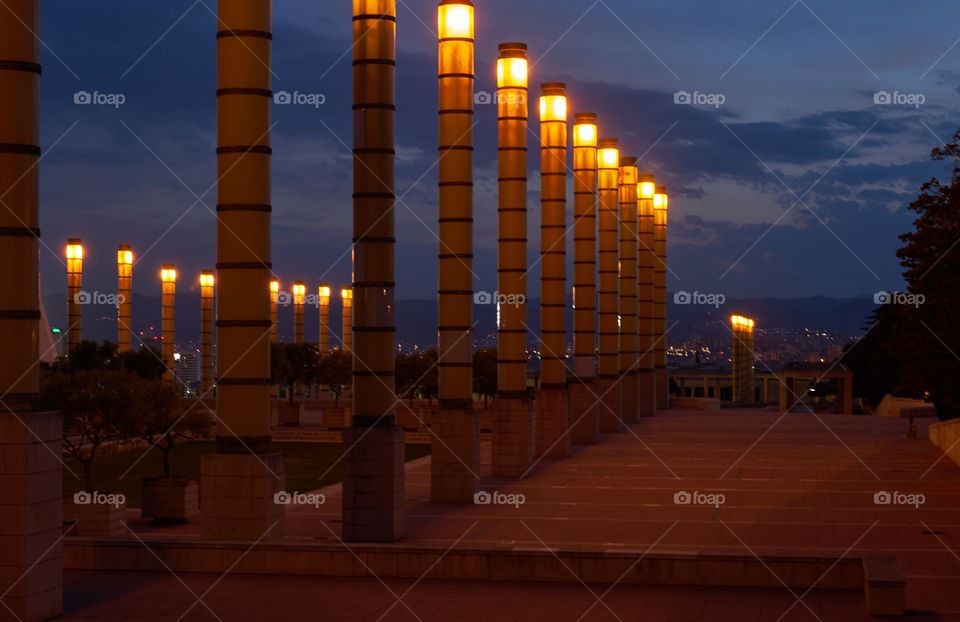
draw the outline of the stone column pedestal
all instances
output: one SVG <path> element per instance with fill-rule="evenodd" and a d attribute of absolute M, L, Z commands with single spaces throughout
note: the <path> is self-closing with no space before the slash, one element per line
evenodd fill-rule
<path fill-rule="evenodd" d="M 429 427 L 433 434 L 431 440 L 431 501 L 435 503 L 455 503 L 464 504 L 473 503 L 473 496 L 479 487 L 480 449 L 480 416 L 472 410 L 452 410 L 438 409 L 433 416 Z"/>
<path fill-rule="evenodd" d="M 615 433 L 623 431 L 623 424 L 620 413 L 620 378 L 598 378 L 595 389 L 597 395 L 600 399 L 598 414 L 600 433 Z"/>
<path fill-rule="evenodd" d="M 656 376 L 653 369 L 639 370 L 637 374 L 638 414 L 640 418 L 655 416 L 657 407 L 656 394 L 657 390 L 656 383 Z"/>
<path fill-rule="evenodd" d="M 343 540 L 351 542 L 390 542 L 398 540 L 404 533 L 405 488 L 404 483 L 405 453 L 404 430 L 398 426 L 368 427 L 351 426 L 343 429 L 344 468 L 343 491 Z"/>
<path fill-rule="evenodd" d="M 526 474 L 533 461 L 533 449 L 534 419 L 531 401 L 526 398 L 497 398 L 493 404 L 494 414 L 494 426 L 492 464 L 492 472 L 495 477 L 511 477 L 518 478 Z"/>
<path fill-rule="evenodd" d="M 268 541 L 282 538 L 285 506 L 277 501 L 274 495 L 285 490 L 285 461 L 282 453 L 254 454 L 236 454 L 216 453 L 203 455 L 201 459 L 201 534 L 204 539 L 213 540 Z"/>
<path fill-rule="evenodd" d="M 620 381 L 621 411 L 621 418 L 624 424 L 637 423 L 638 419 L 638 384 L 636 372 L 630 372 L 623 375 Z"/>
<path fill-rule="evenodd" d="M 534 457 L 563 458 L 569 456 L 570 436 L 570 411 L 569 392 L 564 388 L 546 388 L 539 391 L 534 404 L 535 421 L 534 430 Z"/>
<path fill-rule="evenodd" d="M 598 442 L 599 432 L 599 424 L 598 420 L 599 406 L 596 382 L 592 379 L 588 382 L 576 382 L 570 385 L 570 439 L 572 443 L 583 444 L 593 444 Z"/>
<path fill-rule="evenodd" d="M 0 417 L 0 478 L 3 483 L 3 494 L 0 498 L 0 596 L 4 597 L 0 610 L 0 620 L 17 620 L 21 622 L 37 622 L 58 616 L 62 610 L 62 503 L 63 499 L 61 454 L 62 448 L 62 416 L 56 412 L 19 412 L 15 415 L 5 412 Z"/>
<path fill-rule="evenodd" d="M 669 379 L 669 372 L 666 368 L 660 367 L 655 369 L 656 381 L 656 405 L 657 409 L 666 409 L 670 408 Z"/>

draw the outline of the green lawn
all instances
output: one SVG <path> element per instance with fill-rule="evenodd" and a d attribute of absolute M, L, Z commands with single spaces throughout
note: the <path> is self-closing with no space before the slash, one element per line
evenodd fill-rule
<path fill-rule="evenodd" d="M 275 450 L 284 453 L 286 461 L 286 490 L 304 492 L 326 486 L 340 481 L 342 477 L 342 461 L 330 468 L 341 456 L 343 451 L 340 444 L 308 443 L 304 442 L 288 443 L 275 443 Z M 101 456 L 96 459 L 93 466 L 95 490 L 106 492 L 123 492 L 126 496 L 127 506 L 139 508 L 141 504 L 141 478 L 159 475 L 162 470 L 162 453 L 153 448 L 123 479 L 119 479 L 144 453 L 139 452 Z M 171 472 L 176 475 L 189 475 L 199 477 L 202 454 L 214 452 L 214 442 L 190 442 L 176 446 L 171 455 Z M 64 470 L 64 495 L 70 495 L 83 489 L 83 482 Z M 430 451 L 430 444 L 406 445 L 406 457 L 408 461 L 428 455 Z M 67 464 L 78 476 L 82 476 L 82 468 L 74 460 L 66 460 Z"/>

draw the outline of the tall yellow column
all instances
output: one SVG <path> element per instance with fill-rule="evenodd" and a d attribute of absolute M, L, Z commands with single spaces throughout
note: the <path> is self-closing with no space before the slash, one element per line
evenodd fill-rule
<path fill-rule="evenodd" d="M 213 387 L 213 377 L 214 373 L 213 362 L 213 308 L 215 276 L 213 270 L 203 270 L 200 277 L 201 296 L 201 395 L 206 397 Z"/>
<path fill-rule="evenodd" d="M 270 335 L 271 343 L 279 343 L 279 333 L 278 310 L 280 291 L 280 281 L 273 279 L 269 282 L 270 302 Z M 279 386 L 275 384 L 271 383 L 270 392 L 270 397 L 279 397 Z"/>
<path fill-rule="evenodd" d="M 354 306 L 353 337 L 354 362 L 353 425 L 344 429 L 345 469 L 343 517 L 344 538 L 355 541 L 394 541 L 404 533 L 404 432 L 395 423 L 395 266 L 395 219 L 394 215 L 396 10 L 396 0 L 354 0 L 353 36 L 354 130 Z"/>
<path fill-rule="evenodd" d="M 330 311 L 331 289 L 329 284 L 323 283 L 318 287 L 319 325 L 319 332 L 318 345 L 321 356 L 327 356 L 330 351 L 329 343 L 330 329 Z"/>
<path fill-rule="evenodd" d="M 274 279 L 269 282 L 270 300 L 270 312 L 271 334 L 271 343 L 279 343 L 279 338 L 278 333 L 279 329 L 278 316 L 278 309 L 280 290 L 280 282 Z"/>
<path fill-rule="evenodd" d="M 131 350 L 132 312 L 132 280 L 133 254 L 130 246 L 122 244 L 118 246 L 117 262 L 118 278 L 118 352 L 124 352 Z"/>
<path fill-rule="evenodd" d="M 269 540 L 283 536 L 284 505 L 274 503 L 274 494 L 285 489 L 284 455 L 271 451 L 270 406 L 270 345 L 271 209 L 270 164 L 272 152 L 270 144 L 272 9 L 271 0 L 236 0 L 219 2 L 216 39 L 218 62 L 217 106 L 218 126 L 217 169 L 217 363 L 217 402 L 216 453 L 202 457 L 203 531 L 204 538 L 248 541 Z"/>
<path fill-rule="evenodd" d="M 0 12 L 0 215 L 0 340 L 4 352 L 0 360 L 0 457 L 0 477 L 6 493 L 0 501 L 3 516 L 0 540 L 0 610 L 23 622 L 36 622 L 58 616 L 62 609 L 62 467 L 59 460 L 63 427 L 61 414 L 32 410 L 39 390 L 39 331 L 40 317 L 38 256 L 38 164 L 40 153 L 37 122 L 40 73 L 39 1 L 33 0 L 6 0 Z"/>
<path fill-rule="evenodd" d="M 598 439 L 598 422 L 599 406 L 596 396 L 597 359 L 596 354 L 597 310 L 596 296 L 597 292 L 597 155 L 598 133 L 595 113 L 577 113 L 575 117 L 573 137 L 574 199 L 574 369 L 575 381 L 570 392 L 571 441 L 575 443 L 595 443 Z"/>
<path fill-rule="evenodd" d="M 341 289 L 342 313 L 342 349 L 344 353 L 353 353 L 353 319 L 354 315 L 353 306 L 353 291 L 350 287 Z"/>
<path fill-rule="evenodd" d="M 166 367 L 164 374 L 165 380 L 170 383 L 178 382 L 174 373 L 175 361 L 175 297 L 177 273 L 174 264 L 164 264 L 161 273 L 162 296 L 161 305 L 161 340 L 163 361 Z"/>
<path fill-rule="evenodd" d="M 304 320 L 304 308 L 306 297 L 306 288 L 304 283 L 300 281 L 296 281 L 293 286 L 292 295 L 293 293 L 294 315 L 294 343 L 299 344 L 303 342 Z"/>
<path fill-rule="evenodd" d="M 494 433 L 492 447 L 493 474 L 504 477 L 519 477 L 530 467 L 533 454 L 533 422 L 532 405 L 526 390 L 527 366 L 527 210 L 526 206 L 527 188 L 528 62 L 526 58 L 527 45 L 520 43 L 504 43 L 499 45 L 499 58 L 497 62 L 498 107 L 498 288 L 497 310 L 498 324 L 498 396 L 494 403 Z"/>
<path fill-rule="evenodd" d="M 535 430 L 535 455 L 562 459 L 569 454 L 570 439 L 569 428 L 570 418 L 567 385 L 566 345 L 566 317 L 567 299 L 566 276 L 566 208 L 567 102 L 564 83 L 546 83 L 541 86 L 542 94 L 540 98 L 541 175 L 541 390 L 537 396 Z"/>
<path fill-rule="evenodd" d="M 655 353 L 656 397 L 658 409 L 668 409 L 670 404 L 669 387 L 669 375 L 666 365 L 666 314 L 667 276 L 666 265 L 667 257 L 666 253 L 668 202 L 668 197 L 666 189 L 662 187 L 658 187 L 654 203 L 654 227 L 656 260 L 655 269 L 655 335 L 657 339 Z"/>
<path fill-rule="evenodd" d="M 474 8 L 471 2 L 444 0 L 438 6 L 439 104 L 439 263 L 438 312 L 439 388 L 440 406 L 432 423 L 431 498 L 434 502 L 471 503 L 478 483 L 479 459 L 479 420 L 473 410 L 472 376 L 473 232 L 473 176 L 472 172 L 474 108 Z"/>
<path fill-rule="evenodd" d="M 640 354 L 638 365 L 638 413 L 640 417 L 654 416 L 656 411 L 655 338 L 655 269 L 656 259 L 654 233 L 654 199 L 656 188 L 653 175 L 638 175 L 638 229 L 639 233 L 638 256 L 638 350 Z"/>
<path fill-rule="evenodd" d="M 620 416 L 620 397 L 618 385 L 619 371 L 619 226 L 619 152 L 617 140 L 612 139 L 600 139 L 598 147 L 598 307 L 599 376 L 596 387 L 597 396 L 601 398 L 599 409 L 599 424 L 601 432 L 618 432 L 622 430 L 622 422 Z"/>
<path fill-rule="evenodd" d="M 82 339 L 82 305 L 86 302 L 83 298 L 82 287 L 83 246 L 80 239 L 69 239 L 66 246 L 68 307 L 67 320 L 67 338 L 68 352 L 72 352 L 80 343 Z"/>
<path fill-rule="evenodd" d="M 735 315 L 731 317 L 732 337 L 732 382 L 733 390 L 732 401 L 737 402 L 746 402 L 751 403 L 755 402 L 754 387 L 754 338 L 755 320 L 739 315 Z"/>
<path fill-rule="evenodd" d="M 620 221 L 620 271 L 619 288 L 620 336 L 619 334 L 620 359 L 621 419 L 626 423 L 635 423 L 638 419 L 638 387 L 637 383 L 638 353 L 637 309 L 638 305 L 638 230 L 637 175 L 636 158 L 630 157 L 620 158 L 619 181 Z"/>

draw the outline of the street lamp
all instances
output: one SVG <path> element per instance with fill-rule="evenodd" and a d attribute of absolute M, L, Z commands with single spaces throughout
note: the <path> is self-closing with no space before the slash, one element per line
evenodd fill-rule
<path fill-rule="evenodd" d="M 438 361 L 439 408 L 431 425 L 431 501 L 439 503 L 471 503 L 477 486 L 474 475 L 479 467 L 479 421 L 473 411 L 472 375 L 473 371 L 472 309 L 473 301 L 473 191 L 474 63 L 474 9 L 471 2 L 443 0 L 438 7 L 438 110 L 439 114 L 438 209 Z"/>
<path fill-rule="evenodd" d="M 508 297 L 517 304 L 497 305 L 497 398 L 494 403 L 495 421 L 492 448 L 492 470 L 497 477 L 520 477 L 532 461 L 532 446 L 533 422 L 526 390 L 526 362 L 527 226 L 527 142 L 528 110 L 528 64 L 525 43 L 501 43 L 497 64 L 498 160 L 498 275 L 497 290 L 500 296 Z"/>
<path fill-rule="evenodd" d="M 319 319 L 319 334 L 318 345 L 321 356 L 325 356 L 329 354 L 329 340 L 330 328 L 329 323 L 330 311 L 331 289 L 328 284 L 324 283 L 319 286 L 318 293 Z"/>
<path fill-rule="evenodd" d="M 271 343 L 279 343 L 278 328 L 278 306 L 280 290 L 280 282 L 274 279 L 269 282 L 270 300 Z"/>
<path fill-rule="evenodd" d="M 294 312 L 294 343 L 299 344 L 303 342 L 304 319 L 304 311 L 306 288 L 304 283 L 300 281 L 296 281 L 293 286 L 292 292 L 293 296 Z"/>
<path fill-rule="evenodd" d="M 666 365 L 666 313 L 667 273 L 666 269 L 667 253 L 666 245 L 667 234 L 668 195 L 665 187 L 657 186 L 654 198 L 654 249 L 656 254 L 655 273 L 655 329 L 654 333 L 656 337 L 655 362 L 657 409 L 664 409 L 669 408 L 670 401 L 669 390 L 669 375 Z"/>
<path fill-rule="evenodd" d="M 203 270 L 200 276 L 201 296 L 201 387 L 202 395 L 205 396 L 213 388 L 213 324 L 214 272 L 210 270 Z"/>
<path fill-rule="evenodd" d="M 342 348 L 344 353 L 352 354 L 353 320 L 353 291 L 350 287 L 341 289 L 342 309 L 342 340 L 343 344 Z"/>
<path fill-rule="evenodd" d="M 165 380 L 170 383 L 174 383 L 174 373 L 171 367 L 174 363 L 175 345 L 175 295 L 177 274 L 174 264 L 164 264 L 161 271 L 162 293 L 161 320 L 161 337 L 163 361 L 166 367 L 164 375 Z"/>
<path fill-rule="evenodd" d="M 637 423 L 638 411 L 638 388 L 637 383 L 638 345 L 637 321 L 638 295 L 638 217 L 637 213 L 638 205 L 637 191 L 638 175 L 635 157 L 621 157 L 619 164 L 620 240 L 619 254 L 620 260 L 619 298 L 620 330 L 619 340 L 620 352 L 621 418 L 626 423 Z"/>
<path fill-rule="evenodd" d="M 601 432 L 619 432 L 623 428 L 620 416 L 620 394 L 615 386 L 618 376 L 619 334 L 620 330 L 619 311 L 619 216 L 618 212 L 619 186 L 619 163 L 620 157 L 617 140 L 612 139 L 601 139 L 598 144 L 598 201 L 599 209 L 598 238 L 598 316 L 599 378 L 596 392 L 603 397 L 599 411 L 599 423 Z"/>
<path fill-rule="evenodd" d="M 540 110 L 541 184 L 541 249 L 540 253 L 541 341 L 541 390 L 537 396 L 534 453 L 539 457 L 563 458 L 568 455 L 570 442 L 568 400 L 566 389 L 566 314 L 567 300 L 566 277 L 566 218 L 567 101 L 564 83 L 546 83 L 541 86 Z"/>
<path fill-rule="evenodd" d="M 597 374 L 596 346 L 597 318 L 596 292 L 597 240 L 597 190 L 598 141 L 597 118 L 594 113 L 577 113 L 575 117 L 573 136 L 574 198 L 574 355 L 574 373 L 577 381 L 571 388 L 571 441 L 577 443 L 596 443 L 598 439 L 598 405 L 593 387 Z"/>
<path fill-rule="evenodd" d="M 68 352 L 72 352 L 80 343 L 82 339 L 82 305 L 88 301 L 82 292 L 82 279 L 83 247 L 80 239 L 68 239 L 66 248 L 68 291 L 68 313 L 67 338 Z"/>
<path fill-rule="evenodd" d="M 118 299 L 117 303 L 118 315 L 118 352 L 124 352 L 131 350 L 132 282 L 133 255 L 130 245 L 120 244 L 118 248 L 117 257 L 118 281 Z"/>
<path fill-rule="evenodd" d="M 655 416 L 657 398 L 656 394 L 657 388 L 655 370 L 656 331 L 655 318 L 655 267 L 656 261 L 654 231 L 654 199 L 656 192 L 656 187 L 653 174 L 638 175 L 638 229 L 639 233 L 638 256 L 638 350 L 641 354 L 638 365 L 638 415 L 642 417 Z"/>

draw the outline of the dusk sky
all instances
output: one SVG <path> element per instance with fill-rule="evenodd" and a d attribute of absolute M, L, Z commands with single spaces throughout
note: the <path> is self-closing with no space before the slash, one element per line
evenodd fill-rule
<path fill-rule="evenodd" d="M 566 81 L 572 112 L 597 112 L 601 136 L 619 138 L 625 155 L 643 156 L 639 171 L 652 173 L 670 190 L 669 289 L 721 293 L 731 297 L 863 296 L 903 287 L 895 252 L 913 220 L 906 208 L 926 179 L 945 174 L 946 164 L 929 162 L 929 152 L 956 132 L 960 77 L 960 13 L 954 0 L 908 3 L 891 0 L 753 0 L 747 1 L 481 0 L 477 2 L 477 91 L 494 91 L 497 43 L 526 41 L 531 61 L 531 96 L 538 96 L 540 82 Z M 86 245 L 85 290 L 115 291 L 116 244 L 131 243 L 137 256 L 133 287 L 140 293 L 159 296 L 159 265 L 176 262 L 185 289 L 215 263 L 216 21 L 214 0 L 102 1 L 93 4 L 52 0 L 42 3 L 41 160 L 42 292 L 65 292 L 64 242 L 80 236 Z M 274 91 L 316 95 L 320 105 L 273 105 L 273 264 L 281 280 L 342 285 L 350 282 L 351 196 L 351 3 L 281 0 L 274 4 Z M 406 0 L 398 5 L 398 299 L 436 296 L 436 1 Z M 477 290 L 496 289 L 496 106 L 476 106 L 475 227 Z M 529 229 L 531 258 L 538 255 L 540 217 L 536 108 L 530 106 Z M 124 95 L 121 106 L 73 103 L 77 92 Z M 723 96 L 721 106 L 675 104 L 678 91 Z M 897 95 L 902 103 L 875 104 L 879 91 Z M 533 271 L 529 288 L 535 296 L 539 274 Z"/>

